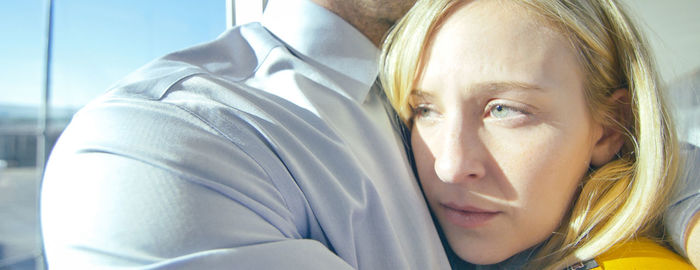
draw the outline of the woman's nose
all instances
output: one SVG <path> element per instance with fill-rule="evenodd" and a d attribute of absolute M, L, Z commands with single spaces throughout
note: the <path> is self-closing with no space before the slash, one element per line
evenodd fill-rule
<path fill-rule="evenodd" d="M 443 140 L 443 145 L 441 150 L 435 158 L 435 171 L 440 180 L 446 183 L 454 183 L 454 184 L 481 179 L 485 176 L 486 172 L 484 161 L 484 147 L 475 131 L 468 133 L 461 131 L 459 132 L 450 132 Z"/>

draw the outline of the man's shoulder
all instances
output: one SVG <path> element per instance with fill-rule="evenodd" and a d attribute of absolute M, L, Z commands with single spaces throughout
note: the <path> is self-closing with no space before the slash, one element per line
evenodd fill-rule
<path fill-rule="evenodd" d="M 302 77 L 314 72 L 288 50 L 286 46 L 257 22 L 229 29 L 214 41 L 169 54 L 148 64 L 129 75 L 104 94 L 84 107 L 76 116 L 71 126 L 83 126 L 88 128 L 96 122 L 107 123 L 119 128 L 124 122 L 133 125 L 140 123 L 149 127 L 148 132 L 141 131 L 142 134 L 180 133 L 195 134 L 197 130 L 229 140 L 244 136 L 258 139 L 293 135 L 301 126 L 319 129 L 326 133 L 330 132 L 327 126 L 313 110 L 309 102 L 302 102 L 308 98 L 297 83 L 300 78 L 296 72 L 305 72 Z M 200 127 L 199 128 L 171 129 L 178 124 Z M 168 131 L 155 129 L 159 126 L 168 127 Z M 154 127 L 153 123 L 162 123 Z"/>
<path fill-rule="evenodd" d="M 239 86 L 244 87 L 242 82 L 251 77 L 274 48 L 281 47 L 281 43 L 257 22 L 233 28 L 226 31 L 215 40 L 168 54 L 145 65 L 127 76 L 111 87 L 108 95 L 155 100 L 163 98 L 169 90 L 180 82 L 194 76 L 217 78 L 226 81 L 233 87 Z"/>
<path fill-rule="evenodd" d="M 357 103 L 332 87 L 339 87 L 318 69 L 301 59 L 259 24 L 254 23 L 229 30 L 215 41 L 170 54 L 151 63 L 129 76 L 106 94 L 91 103 L 78 113 L 71 126 L 89 129 L 97 123 L 109 123 L 110 127 L 140 126 L 121 132 L 123 136 L 147 137 L 140 142 L 166 135 L 191 138 L 208 137 L 250 146 L 252 141 L 259 142 L 261 151 L 268 147 L 281 147 L 319 145 L 321 139 L 331 140 L 330 144 L 336 144 L 341 138 L 330 117 L 348 119 L 347 115 L 359 115 Z M 302 137 L 306 140 L 290 140 Z"/>

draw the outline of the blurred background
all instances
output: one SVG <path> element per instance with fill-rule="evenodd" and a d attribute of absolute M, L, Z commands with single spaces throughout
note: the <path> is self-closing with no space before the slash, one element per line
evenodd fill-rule
<path fill-rule="evenodd" d="M 256 20 L 261 14 L 266 0 L 201 0 L 195 1 L 139 0 L 2 0 L 0 11 L 0 32 L 4 38 L 0 45 L 0 153 L 0 270 L 17 269 L 44 269 L 38 215 L 38 194 L 43 163 L 55 141 L 76 111 L 92 99 L 101 94 L 113 83 L 144 64 L 167 53 L 214 39 L 231 25 Z"/>
<path fill-rule="evenodd" d="M 0 44 L 0 148 L 0 270 L 19 269 L 44 269 L 38 214 L 38 199 L 44 162 L 53 144 L 74 113 L 88 102 L 104 92 L 109 86 L 139 67 L 164 54 L 214 39 L 228 27 L 258 19 L 267 0 L 200 0 L 196 1 L 136 0 L 4 0 L 0 14 L 0 30 L 3 40 Z M 657 59 L 664 80 L 671 85 L 700 70 L 700 0 L 622 0 L 630 7 L 646 33 Z"/>

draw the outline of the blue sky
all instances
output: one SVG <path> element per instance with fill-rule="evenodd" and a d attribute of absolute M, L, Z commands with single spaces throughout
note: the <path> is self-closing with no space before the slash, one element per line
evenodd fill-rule
<path fill-rule="evenodd" d="M 52 105 L 58 107 L 68 106 L 79 107 L 105 91 L 108 86 L 143 64 L 168 52 L 184 48 L 213 39 L 225 30 L 225 0 L 177 1 L 153 0 L 55 0 L 53 64 Z M 4 0 L 0 15 L 0 31 L 4 40 L 0 44 L 0 75 L 0 103 L 39 105 L 43 85 L 47 0 Z"/>

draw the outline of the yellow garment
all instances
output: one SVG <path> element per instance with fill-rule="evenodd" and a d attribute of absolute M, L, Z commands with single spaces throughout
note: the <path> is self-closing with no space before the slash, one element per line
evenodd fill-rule
<path fill-rule="evenodd" d="M 592 270 L 606 270 L 649 269 L 670 269 L 691 270 L 695 269 L 692 265 L 688 264 L 682 257 L 670 250 L 648 239 L 640 239 L 621 244 L 604 253 L 594 259 L 600 265 Z"/>

